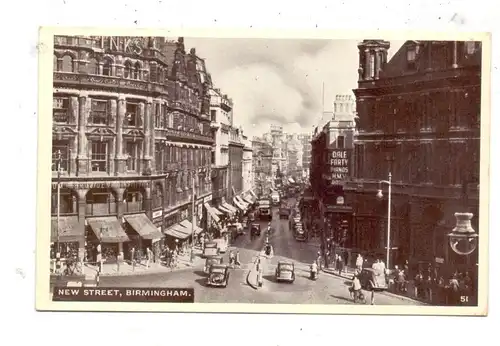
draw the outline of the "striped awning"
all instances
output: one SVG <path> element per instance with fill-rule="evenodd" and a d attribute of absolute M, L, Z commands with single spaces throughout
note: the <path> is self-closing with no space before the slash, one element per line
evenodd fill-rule
<path fill-rule="evenodd" d="M 123 229 L 119 221 L 116 217 L 109 216 L 107 217 L 103 217 L 87 218 L 87 221 L 97 238 L 103 243 L 117 243 L 129 241 L 129 238 Z"/>
<path fill-rule="evenodd" d="M 249 203 L 243 200 L 241 196 L 235 196 L 235 197 L 239 202 L 245 209 L 248 208 L 249 204 Z"/>
<path fill-rule="evenodd" d="M 220 222 L 220 219 L 216 212 L 216 209 L 212 207 L 207 203 L 204 203 L 204 206 L 207 211 L 207 213 L 209 213 L 212 219 L 213 219 L 217 222 Z"/>
<path fill-rule="evenodd" d="M 51 217 L 51 242 L 76 242 L 83 238 L 84 235 L 83 230 L 79 233 L 79 222 L 77 216 L 59 216 L 59 223 L 56 217 Z"/>
<path fill-rule="evenodd" d="M 237 211 L 237 209 L 231 205 L 226 202 L 225 201 L 222 205 L 223 207 L 227 209 L 233 213 L 236 213 Z"/>
<path fill-rule="evenodd" d="M 237 200 L 235 196 L 233 199 L 234 204 L 242 211 L 245 211 L 246 209 L 246 207 Z"/>
<path fill-rule="evenodd" d="M 137 214 L 125 215 L 124 218 L 130 225 L 143 239 L 151 240 L 155 240 L 162 239 L 163 235 L 152 222 L 144 213 L 140 213 L 142 214 Z"/>
<path fill-rule="evenodd" d="M 234 213 L 234 212 L 225 207 L 226 206 L 221 205 L 217 207 L 219 210 L 229 215 L 235 214 Z"/>
<path fill-rule="evenodd" d="M 165 234 L 181 240 L 187 239 L 191 234 L 191 231 L 179 224 L 176 224 L 165 230 Z"/>
<path fill-rule="evenodd" d="M 189 230 L 194 230 L 194 233 L 197 234 L 203 231 L 201 228 L 195 225 L 193 225 L 193 223 L 188 220 L 184 220 L 180 222 L 180 226 L 181 225 Z"/>

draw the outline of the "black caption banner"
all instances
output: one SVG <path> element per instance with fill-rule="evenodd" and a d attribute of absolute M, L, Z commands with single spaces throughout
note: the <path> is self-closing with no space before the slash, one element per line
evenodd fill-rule
<path fill-rule="evenodd" d="M 79 302 L 88 301 L 99 302 L 164 302 L 187 303 L 194 303 L 194 288 L 188 288 L 118 288 L 110 287 L 102 288 L 72 287 L 54 287 L 52 301 L 70 301 Z"/>

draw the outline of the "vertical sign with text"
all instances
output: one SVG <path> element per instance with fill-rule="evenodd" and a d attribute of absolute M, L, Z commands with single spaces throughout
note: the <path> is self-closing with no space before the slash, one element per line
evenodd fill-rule
<path fill-rule="evenodd" d="M 332 185 L 340 185 L 349 178 L 350 174 L 351 154 L 351 150 L 345 149 L 335 149 L 330 152 L 330 161 L 329 159 L 330 167 L 330 176 Z"/>

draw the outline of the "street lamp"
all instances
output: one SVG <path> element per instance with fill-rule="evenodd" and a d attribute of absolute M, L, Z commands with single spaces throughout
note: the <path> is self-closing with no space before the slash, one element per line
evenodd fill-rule
<path fill-rule="evenodd" d="M 448 236 L 450 246 L 455 253 L 466 256 L 471 254 L 477 248 L 478 235 L 472 227 L 471 221 L 473 214 L 467 211 L 468 205 L 468 187 L 469 181 L 464 181 L 462 185 L 463 202 L 464 206 L 464 212 L 458 212 L 454 214 L 456 221 L 456 226 Z"/>
<path fill-rule="evenodd" d="M 389 171 L 388 178 L 388 180 L 383 180 L 379 181 L 379 185 L 382 184 L 387 184 L 388 186 L 388 202 L 387 219 L 388 217 L 387 226 L 387 237 L 386 260 L 386 266 L 388 270 L 389 268 L 390 255 L 391 243 L 391 208 L 392 186 L 392 175 Z M 382 189 L 380 187 L 377 192 L 376 196 L 378 199 L 382 199 L 383 197 Z"/>

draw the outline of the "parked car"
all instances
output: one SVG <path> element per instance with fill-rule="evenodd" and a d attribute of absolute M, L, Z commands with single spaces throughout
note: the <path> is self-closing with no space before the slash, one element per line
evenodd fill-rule
<path fill-rule="evenodd" d="M 204 273 L 209 275 L 210 269 L 212 266 L 213 265 L 219 265 L 223 264 L 223 257 L 221 256 L 213 256 L 206 259 L 204 267 Z"/>
<path fill-rule="evenodd" d="M 252 236 L 250 237 L 259 236 L 261 235 L 261 228 L 260 224 L 256 223 L 253 223 L 251 226 L 250 234 Z"/>
<path fill-rule="evenodd" d="M 224 238 L 217 238 L 213 240 L 217 245 L 219 254 L 220 253 L 224 253 L 227 252 L 228 248 L 228 243 L 226 239 Z"/>
<path fill-rule="evenodd" d="M 209 241 L 204 243 L 203 254 L 204 257 L 218 256 L 220 254 L 220 250 L 218 246 L 217 242 L 213 241 Z"/>
<path fill-rule="evenodd" d="M 214 264 L 210 267 L 209 271 L 209 275 L 207 279 L 207 286 L 220 287 L 227 287 L 229 280 L 230 273 L 229 272 L 229 268 L 227 265 L 221 264 Z"/>
<path fill-rule="evenodd" d="M 279 261 L 275 273 L 275 280 L 278 281 L 284 281 L 292 283 L 294 282 L 295 278 L 294 263 L 290 262 L 283 261 Z"/>
<path fill-rule="evenodd" d="M 270 207 L 271 206 L 262 206 L 264 207 L 259 207 L 259 219 L 262 220 L 272 220 L 272 211 Z"/>
<path fill-rule="evenodd" d="M 280 219 L 283 218 L 287 218 L 285 219 L 289 218 L 290 214 L 290 209 L 287 207 L 280 207 L 279 212 Z"/>
<path fill-rule="evenodd" d="M 383 271 L 379 271 L 372 268 L 364 268 L 361 272 L 359 277 L 362 288 L 368 290 L 383 291 L 388 289 L 388 284 L 386 275 Z"/>

